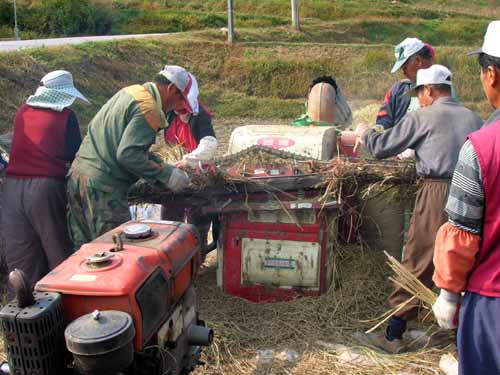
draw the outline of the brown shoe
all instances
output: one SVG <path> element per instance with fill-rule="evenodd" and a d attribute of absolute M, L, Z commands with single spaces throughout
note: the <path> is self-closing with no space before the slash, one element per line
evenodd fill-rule
<path fill-rule="evenodd" d="M 371 332 L 373 333 L 363 334 L 358 336 L 358 339 L 365 345 L 380 349 L 387 353 L 392 354 L 398 354 L 404 352 L 407 348 L 407 342 L 403 339 L 395 339 L 390 341 L 386 338 L 385 334 L 378 334 Z"/>

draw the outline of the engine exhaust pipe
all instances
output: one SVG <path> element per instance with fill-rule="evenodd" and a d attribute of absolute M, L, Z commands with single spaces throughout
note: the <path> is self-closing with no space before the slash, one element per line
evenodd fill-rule
<path fill-rule="evenodd" d="M 11 272 L 10 272 L 8 280 L 16 296 L 19 308 L 27 307 L 33 305 L 35 301 L 28 278 L 22 270 L 18 269 L 15 269 Z"/>
<path fill-rule="evenodd" d="M 207 327 L 193 324 L 188 327 L 187 334 L 188 341 L 189 345 L 193 345 L 208 346 L 212 344 L 214 335 L 213 330 Z"/>

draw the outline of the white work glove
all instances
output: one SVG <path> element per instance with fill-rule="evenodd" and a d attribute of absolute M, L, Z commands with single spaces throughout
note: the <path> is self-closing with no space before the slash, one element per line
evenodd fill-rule
<path fill-rule="evenodd" d="M 173 168 L 172 172 L 167 184 L 167 187 L 174 192 L 178 192 L 182 190 L 188 186 L 189 182 L 189 177 L 186 172 L 185 172 L 178 168 Z"/>
<path fill-rule="evenodd" d="M 458 324 L 458 316 L 460 305 L 460 295 L 448 291 L 442 288 L 440 294 L 432 308 L 437 321 L 440 327 L 446 329 L 453 329 L 457 328 Z"/>
<path fill-rule="evenodd" d="M 412 159 L 416 158 L 415 157 L 415 151 L 412 149 L 407 149 L 401 153 L 397 155 L 397 158 L 401 160 Z"/>
<path fill-rule="evenodd" d="M 196 149 L 190 153 L 186 154 L 183 158 L 192 169 L 198 166 L 200 161 L 202 162 L 207 161 L 213 159 L 217 150 L 218 143 L 216 138 L 212 136 L 206 136 L 201 139 Z"/>

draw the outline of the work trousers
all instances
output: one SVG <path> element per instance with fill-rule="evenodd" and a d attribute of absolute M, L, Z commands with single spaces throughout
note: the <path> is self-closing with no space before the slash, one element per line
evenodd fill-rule
<path fill-rule="evenodd" d="M 70 255 L 72 251 L 72 245 L 68 233 L 66 222 L 66 186 L 64 180 L 49 178 L 17 178 L 7 177 L 4 181 L 2 211 L 2 228 L 5 241 L 5 254 L 7 266 L 9 272 L 17 268 L 25 272 L 32 287 L 40 279 Z M 9 289 L 9 296 L 12 297 L 12 291 Z"/>
<path fill-rule="evenodd" d="M 414 211 L 410 223 L 407 242 L 402 255 L 402 264 L 426 286 L 432 289 L 433 285 L 432 278 L 434 270 L 433 259 L 435 238 L 439 228 L 447 221 L 447 216 L 445 212 L 445 207 L 448 195 L 450 180 L 425 179 L 420 184 L 417 190 Z M 418 314 L 419 301 L 415 298 L 396 314 L 397 317 L 406 320 L 414 319 Z M 389 297 L 389 303 L 391 307 L 395 307 L 413 297 L 402 288 L 395 286 L 395 288 Z"/>
<path fill-rule="evenodd" d="M 108 189 L 97 184 L 92 179 L 80 174 L 71 173 L 68 180 L 67 192 L 68 196 L 68 214 L 67 218 L 70 235 L 75 245 L 75 250 L 79 249 L 83 244 L 90 242 L 101 235 L 130 220 L 130 213 L 128 205 L 126 192 L 116 191 L 111 188 Z"/>
<path fill-rule="evenodd" d="M 460 309 L 457 343 L 458 344 L 459 366 L 459 375 L 477 375 L 481 374 L 496 375 L 500 374 L 500 298 L 488 297 L 467 291 Z"/>

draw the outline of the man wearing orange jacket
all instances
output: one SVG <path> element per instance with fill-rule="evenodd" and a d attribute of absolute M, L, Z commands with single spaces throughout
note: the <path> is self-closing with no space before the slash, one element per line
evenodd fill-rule
<path fill-rule="evenodd" d="M 434 313 L 440 326 L 449 329 L 458 328 L 459 375 L 478 374 L 500 374 L 500 219 L 498 212 L 500 205 L 500 46 L 500 21 L 492 21 L 488 27 L 482 49 L 469 53 L 479 55 L 482 85 L 489 102 L 497 110 L 486 122 L 483 128 L 469 135 L 461 150 L 453 177 L 446 209 L 449 219 L 439 230 L 436 239 L 434 258 L 435 271 L 433 278 L 435 285 L 442 289 L 433 309 Z M 460 294 L 465 291 L 464 301 L 460 303 Z"/>

